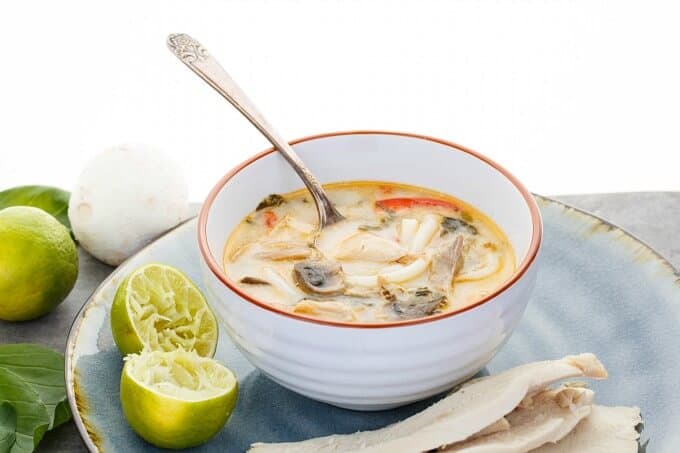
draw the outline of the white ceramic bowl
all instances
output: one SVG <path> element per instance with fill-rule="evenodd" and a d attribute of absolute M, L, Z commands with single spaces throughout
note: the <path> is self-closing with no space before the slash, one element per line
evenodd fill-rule
<path fill-rule="evenodd" d="M 242 293 L 221 269 L 223 247 L 229 233 L 267 194 L 289 192 L 303 185 L 280 154 L 269 150 L 255 156 L 232 170 L 212 190 L 201 211 L 198 229 L 204 275 L 210 303 L 224 323 L 233 341 L 249 361 L 276 382 L 300 394 L 338 406 L 361 410 L 377 410 L 398 406 L 436 394 L 473 375 L 487 363 L 509 338 L 523 313 L 535 283 L 536 259 L 541 242 L 542 226 L 538 207 L 529 192 L 508 172 L 487 158 L 457 145 L 433 138 L 399 133 L 361 131 L 320 135 L 296 141 L 294 148 L 322 183 L 355 180 L 381 180 L 413 184 L 453 195 L 474 205 L 492 218 L 505 231 L 515 250 L 518 262 L 517 272 L 497 291 L 470 307 L 425 318 L 386 324 L 352 324 L 315 319 L 275 309 Z"/>

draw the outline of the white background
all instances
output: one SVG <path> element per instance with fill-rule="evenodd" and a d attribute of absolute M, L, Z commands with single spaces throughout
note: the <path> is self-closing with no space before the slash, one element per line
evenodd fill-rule
<path fill-rule="evenodd" d="M 257 1 L 121 0 L 111 1 L 1 1 L 0 16 L 0 189 L 30 183 L 72 187 L 85 161 L 100 150 L 125 141 L 155 144 L 184 165 L 193 200 L 200 200 L 223 173 L 249 155 L 266 147 L 266 142 L 231 107 L 185 68 L 164 48 L 167 33 L 179 31 L 194 35 L 214 54 L 286 137 L 292 138 L 321 132 L 348 129 L 384 129 L 417 132 L 447 138 L 477 150 L 504 164 L 536 192 L 550 194 L 582 192 L 680 189 L 675 156 L 680 150 L 680 13 L 672 1 L 369 1 Z"/>

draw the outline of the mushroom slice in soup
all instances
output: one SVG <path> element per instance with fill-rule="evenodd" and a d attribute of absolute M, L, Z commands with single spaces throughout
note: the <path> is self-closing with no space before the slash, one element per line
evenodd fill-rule
<path fill-rule="evenodd" d="M 406 289 L 393 285 L 387 285 L 382 288 L 382 296 L 388 301 L 392 303 L 393 310 L 403 319 L 415 319 L 431 315 L 445 300 L 446 296 L 440 292 L 434 291 L 426 287 L 411 289 Z"/>
<path fill-rule="evenodd" d="M 297 285 L 305 292 L 309 294 L 324 296 L 330 296 L 342 294 L 345 288 L 345 284 L 341 266 L 337 262 L 326 260 L 307 260 L 295 264 L 293 270 L 293 278 Z"/>
<path fill-rule="evenodd" d="M 451 285 L 461 257 L 463 239 L 460 234 L 456 238 L 441 245 L 434 253 L 432 258 L 429 279 L 431 285 L 447 295 Z"/>
<path fill-rule="evenodd" d="M 395 242 L 380 236 L 364 231 L 359 231 L 348 237 L 339 244 L 335 257 L 339 259 L 354 260 L 362 260 L 382 262 L 389 262 L 394 261 L 406 255 L 407 250 Z"/>

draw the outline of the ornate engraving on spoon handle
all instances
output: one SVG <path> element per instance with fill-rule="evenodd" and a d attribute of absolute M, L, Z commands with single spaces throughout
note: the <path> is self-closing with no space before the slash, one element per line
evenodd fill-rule
<path fill-rule="evenodd" d="M 317 206 L 319 215 L 319 224 L 321 228 L 343 219 L 341 215 L 330 201 L 320 184 L 289 145 L 266 120 L 240 88 L 216 60 L 208 54 L 207 50 L 196 40 L 185 34 L 171 34 L 167 40 L 168 47 L 181 61 L 225 98 L 259 130 L 283 155 L 303 181 L 309 190 Z"/>
<path fill-rule="evenodd" d="M 181 34 L 171 34 L 167 40 L 167 44 L 170 50 L 181 60 L 187 64 L 197 61 L 206 59 L 208 56 L 207 50 L 197 41 L 185 34 Z"/>

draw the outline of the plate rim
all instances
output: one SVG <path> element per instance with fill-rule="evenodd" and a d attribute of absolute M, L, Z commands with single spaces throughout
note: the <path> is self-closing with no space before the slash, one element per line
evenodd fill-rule
<path fill-rule="evenodd" d="M 139 254 L 144 252 L 162 239 L 174 233 L 191 222 L 197 220 L 197 215 L 189 218 L 158 236 L 115 268 L 111 272 L 91 293 L 76 314 L 71 324 L 67 337 L 65 352 L 65 369 L 64 373 L 67 398 L 73 419 L 81 439 L 90 452 L 97 453 L 100 449 L 92 439 L 91 435 L 80 413 L 74 388 L 75 380 L 75 365 L 73 356 L 75 352 L 75 345 L 80 325 L 88 308 L 93 304 L 95 295 L 116 275 L 118 270 Z M 680 280 L 680 270 L 673 265 L 666 257 L 644 240 L 613 222 L 607 220 L 588 210 L 577 207 L 568 202 L 563 201 L 547 196 L 532 193 L 539 203 L 555 204 L 607 227 L 607 233 L 618 230 L 626 237 L 641 245 L 646 251 L 651 253 L 656 262 L 669 270 L 673 277 Z"/>

